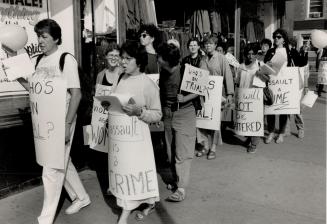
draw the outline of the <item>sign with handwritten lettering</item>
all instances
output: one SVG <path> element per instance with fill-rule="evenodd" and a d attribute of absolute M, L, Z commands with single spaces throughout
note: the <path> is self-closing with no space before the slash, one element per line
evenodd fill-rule
<path fill-rule="evenodd" d="M 320 61 L 318 72 L 317 83 L 320 84 L 327 85 L 327 61 Z"/>
<path fill-rule="evenodd" d="M 273 94 L 273 105 L 269 106 L 265 105 L 264 114 L 300 114 L 300 103 L 299 80 L 299 67 L 282 67 L 277 75 L 277 76 L 272 75 L 268 84 L 268 87 L 272 90 Z"/>
<path fill-rule="evenodd" d="M 237 88 L 235 94 L 235 99 L 234 120 L 233 118 L 234 124 L 234 132 L 239 135 L 246 136 L 264 136 L 263 107 L 263 92 L 262 88 Z"/>
<path fill-rule="evenodd" d="M 185 64 L 185 68 L 181 85 L 181 90 L 183 90 L 187 92 L 193 93 L 201 95 L 205 95 L 205 91 L 204 91 L 208 82 L 209 71 L 195 67 L 191 65 L 187 64 Z"/>
<path fill-rule="evenodd" d="M 149 128 L 147 124 L 140 120 L 135 116 L 129 116 L 123 113 L 109 109 L 109 125 L 108 129 L 109 133 L 109 177 L 110 191 L 117 197 L 124 200 L 139 200 L 159 196 L 157 176 L 154 156 Z"/>
<path fill-rule="evenodd" d="M 66 82 L 64 79 L 57 77 L 47 78 L 41 79 L 32 77 L 29 80 L 30 91 L 29 89 L 30 99 L 30 104 L 33 128 L 34 139 L 36 154 L 36 158 L 39 165 L 59 169 L 64 169 L 65 147 L 65 121 L 66 99 Z"/>
<path fill-rule="evenodd" d="M 202 110 L 197 111 L 196 118 L 196 127 L 199 128 L 214 130 L 220 130 L 221 114 L 221 107 L 222 89 L 223 77 L 221 76 L 210 76 L 209 75 L 207 84 L 204 92 L 205 94 L 204 104 L 202 106 Z"/>
<path fill-rule="evenodd" d="M 108 121 L 108 110 L 104 107 L 101 104 L 100 100 L 98 100 L 95 96 L 94 98 L 91 123 L 91 132 L 90 137 L 91 135 L 90 144 L 90 148 L 98 151 L 105 152 L 107 153 L 109 148 L 109 144 Z M 107 86 L 99 84 L 97 84 L 96 87 L 96 91 L 95 95 L 98 96 L 107 96 L 111 94 L 112 90 L 112 86 Z"/>

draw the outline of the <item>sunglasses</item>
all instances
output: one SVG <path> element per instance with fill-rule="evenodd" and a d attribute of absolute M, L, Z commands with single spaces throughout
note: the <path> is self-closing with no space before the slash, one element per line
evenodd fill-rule
<path fill-rule="evenodd" d="M 140 37 L 145 38 L 150 35 L 148 34 L 144 33 L 140 35 Z"/>
<path fill-rule="evenodd" d="M 273 39 L 278 38 L 279 39 L 284 38 L 280 35 L 275 35 L 277 36 L 273 36 Z"/>

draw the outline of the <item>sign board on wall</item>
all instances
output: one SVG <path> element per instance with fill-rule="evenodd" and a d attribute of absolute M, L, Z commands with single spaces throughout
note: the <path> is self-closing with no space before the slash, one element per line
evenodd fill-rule
<path fill-rule="evenodd" d="M 48 17 L 48 5 L 47 0 L 27 0 L 23 1 L 13 0 L 3 0 L 0 4 L 0 27 L 9 24 L 15 24 L 21 26 L 26 30 L 28 37 L 28 41 L 23 50 L 21 51 L 26 51 L 29 55 L 31 57 L 41 52 L 38 44 L 37 37 L 34 31 L 34 25 L 40 20 Z M 16 81 L 8 81 L 4 75 L 0 73 L 0 96 L 14 95 L 27 94 L 27 91 Z"/>

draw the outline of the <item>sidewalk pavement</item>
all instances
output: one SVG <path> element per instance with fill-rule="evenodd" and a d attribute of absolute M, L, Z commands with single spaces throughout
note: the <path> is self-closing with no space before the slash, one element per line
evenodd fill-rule
<path fill-rule="evenodd" d="M 244 138 L 230 135 L 230 138 L 224 139 L 225 144 L 217 149 L 217 159 L 208 161 L 205 157 L 194 159 L 191 172 L 191 179 L 185 201 L 178 203 L 168 202 L 164 200 L 170 193 L 159 174 L 158 176 L 161 200 L 156 209 L 143 223 L 150 224 L 322 224 L 326 223 L 326 165 L 326 93 L 323 97 L 319 98 L 313 108 L 304 109 L 305 129 L 305 136 L 302 141 L 296 137 L 297 132 L 293 120 L 291 125 L 292 135 L 286 138 L 283 144 L 265 144 L 261 141 L 256 154 L 247 154 L 245 147 L 240 145 Z M 120 210 L 116 205 L 114 197 L 106 196 L 102 193 L 96 173 L 91 170 L 83 170 L 80 175 L 93 203 L 75 215 L 65 215 L 64 211 L 71 203 L 63 196 L 55 224 L 112 224 L 116 223 Z M 43 187 L 39 186 L 0 200 L 0 224 L 34 224 L 41 209 L 43 196 Z M 135 212 L 129 218 L 129 224 L 138 223 L 134 218 Z"/>

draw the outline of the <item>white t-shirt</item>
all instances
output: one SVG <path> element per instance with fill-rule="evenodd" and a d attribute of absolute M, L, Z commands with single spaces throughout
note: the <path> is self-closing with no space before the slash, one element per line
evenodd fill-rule
<path fill-rule="evenodd" d="M 74 57 L 69 54 L 68 53 L 65 57 L 64 64 L 64 68 L 62 72 L 60 71 L 59 62 L 61 56 L 64 52 L 63 51 L 58 49 L 58 50 L 50 55 L 46 56 L 47 55 L 43 55 L 37 66 L 36 71 L 40 69 L 43 69 L 47 71 L 46 73 L 39 73 L 37 72 L 33 74 L 33 78 L 35 75 L 39 75 L 41 80 L 42 78 L 46 78 L 47 77 L 42 77 L 47 74 L 56 77 L 56 76 L 60 76 L 66 80 L 67 82 L 67 89 L 74 88 L 80 88 L 80 83 L 78 70 L 78 66 L 77 62 Z M 69 92 L 67 90 L 66 101 L 66 113 L 68 108 L 71 96 Z M 34 58 L 36 64 L 36 57 L 35 59 Z"/>

